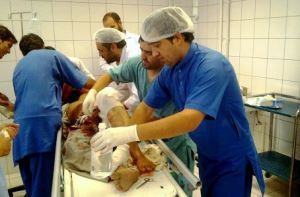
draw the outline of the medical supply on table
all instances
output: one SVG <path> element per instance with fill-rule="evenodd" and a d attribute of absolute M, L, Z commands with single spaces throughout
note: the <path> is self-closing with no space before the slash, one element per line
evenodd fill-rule
<path fill-rule="evenodd" d="M 247 98 L 245 102 L 247 104 L 254 106 L 258 106 L 271 108 L 278 109 L 282 108 L 283 104 L 283 103 L 282 99 L 272 97 L 271 95 L 264 95 L 266 96 L 255 97 Z"/>
<path fill-rule="evenodd" d="M 102 179 L 106 178 L 112 174 L 112 149 L 107 151 L 108 152 L 103 153 L 99 151 L 94 151 L 93 147 L 91 147 L 91 170 L 90 174 L 94 177 L 98 179 Z M 105 128 L 106 130 L 106 124 L 104 123 L 100 123 L 98 127 L 99 129 L 98 133 L 99 132 L 102 132 Z"/>
<path fill-rule="evenodd" d="M 153 181 L 153 179 L 151 178 L 145 178 L 143 183 L 136 187 L 136 189 L 138 189 L 145 185 L 147 183 L 151 181 Z"/>
<path fill-rule="evenodd" d="M 14 116 L 14 112 L 10 111 L 5 107 L 0 105 L 0 113 L 4 116 L 9 119 L 13 117 Z"/>

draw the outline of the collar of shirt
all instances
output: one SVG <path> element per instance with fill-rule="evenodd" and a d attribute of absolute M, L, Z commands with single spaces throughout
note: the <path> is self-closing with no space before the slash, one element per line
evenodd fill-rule
<path fill-rule="evenodd" d="M 181 61 L 176 65 L 175 66 L 174 68 L 177 69 L 182 69 L 187 65 L 189 65 L 189 62 L 192 58 L 197 47 L 198 46 L 194 43 L 193 42 L 190 46 L 190 47 L 187 53 Z"/>

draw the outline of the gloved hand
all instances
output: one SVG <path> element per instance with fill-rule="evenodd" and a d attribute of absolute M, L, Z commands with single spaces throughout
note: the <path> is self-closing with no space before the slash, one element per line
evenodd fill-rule
<path fill-rule="evenodd" d="M 122 104 L 120 101 L 122 96 L 121 95 L 118 91 L 111 87 L 106 87 L 99 92 L 96 97 L 96 104 L 100 110 L 100 114 L 99 114 L 102 119 L 105 120 L 107 119 L 107 115 L 109 111 L 113 108 L 117 106 L 122 106 Z"/>
<path fill-rule="evenodd" d="M 122 164 L 127 162 L 129 158 L 129 146 L 126 144 L 121 145 L 117 146 L 116 150 L 112 153 L 112 171 L 115 171 L 121 164 L 122 166 Z"/>
<path fill-rule="evenodd" d="M 91 141 L 91 145 L 94 151 L 99 151 L 103 153 L 107 152 L 113 148 L 114 147 L 122 144 L 126 144 L 130 142 L 136 141 L 140 141 L 137 134 L 136 125 L 132 125 L 132 126 L 125 127 L 121 127 L 109 128 L 97 133 L 92 137 Z"/>
<path fill-rule="evenodd" d="M 95 101 L 95 100 L 97 92 L 95 89 L 90 89 L 87 95 L 84 100 L 83 104 L 82 105 L 82 109 L 83 113 L 87 115 L 91 115 L 95 106 L 94 107 Z"/>

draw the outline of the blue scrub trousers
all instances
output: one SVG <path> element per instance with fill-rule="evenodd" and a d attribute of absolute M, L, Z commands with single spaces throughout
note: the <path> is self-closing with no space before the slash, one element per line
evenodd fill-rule
<path fill-rule="evenodd" d="M 52 181 L 54 166 L 55 152 L 48 152 L 44 153 L 38 153 L 30 155 L 29 155 L 18 161 L 20 171 L 22 178 L 24 184 L 26 189 L 27 197 L 51 197 Z"/>
<path fill-rule="evenodd" d="M 229 158 L 225 160 L 221 161 L 213 160 L 208 159 L 203 156 L 199 156 L 199 172 L 201 179 L 202 183 L 201 196 L 204 197 L 250 197 L 251 195 L 253 171 L 250 161 L 244 156 Z"/>

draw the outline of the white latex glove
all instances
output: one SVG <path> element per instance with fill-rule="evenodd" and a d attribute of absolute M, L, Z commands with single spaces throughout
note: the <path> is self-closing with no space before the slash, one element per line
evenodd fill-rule
<path fill-rule="evenodd" d="M 102 119 L 105 120 L 107 119 L 107 113 L 113 108 L 117 106 L 123 106 L 121 102 L 120 101 L 122 96 L 121 95 L 117 90 L 111 87 L 107 87 L 103 89 L 96 95 L 96 104 L 100 110 L 100 114 L 99 114 Z"/>
<path fill-rule="evenodd" d="M 96 98 L 97 91 L 94 89 L 90 89 L 87 95 L 84 100 L 83 104 L 82 105 L 82 109 L 83 113 L 87 115 L 91 115 L 95 106 L 94 107 Z"/>
<path fill-rule="evenodd" d="M 125 127 L 121 127 L 109 128 L 95 134 L 92 138 L 90 142 L 92 147 L 94 151 L 99 151 L 103 153 L 107 152 L 113 148 L 114 147 L 122 144 L 126 144 L 130 142 L 136 141 L 140 141 L 137 134 L 136 125 L 132 125 L 132 126 Z"/>
<path fill-rule="evenodd" d="M 112 171 L 115 171 L 118 167 L 124 163 L 124 164 L 128 161 L 129 157 L 129 145 L 125 144 L 117 146 L 116 150 L 112 153 Z"/>

